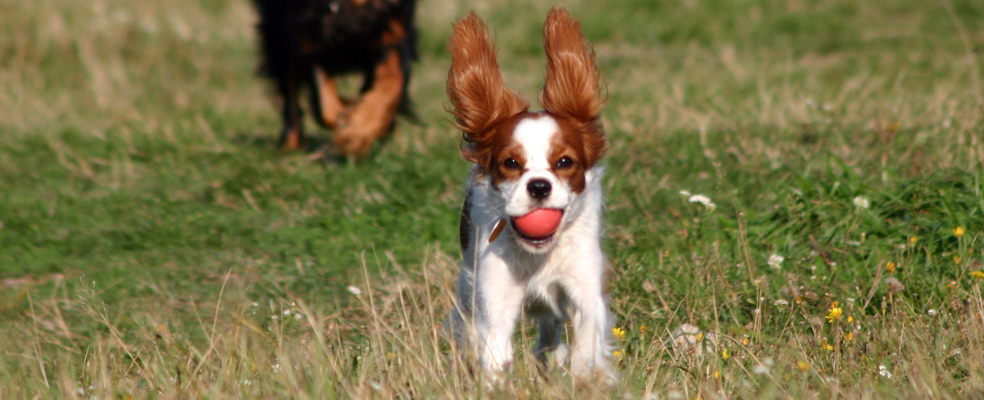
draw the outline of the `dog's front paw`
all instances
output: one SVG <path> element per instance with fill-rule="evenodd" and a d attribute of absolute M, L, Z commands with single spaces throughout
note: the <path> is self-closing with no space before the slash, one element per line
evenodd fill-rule
<path fill-rule="evenodd" d="M 375 140 L 386 135 L 391 120 L 385 121 L 374 120 L 363 113 L 357 108 L 345 111 L 341 117 L 337 126 L 333 141 L 334 142 L 333 151 L 341 155 L 351 157 L 360 157 L 369 152 Z"/>
<path fill-rule="evenodd" d="M 334 142 L 333 151 L 343 156 L 352 157 L 361 157 L 368 153 L 372 146 L 375 139 L 373 135 L 364 133 L 354 132 L 350 130 L 343 129 L 334 136 Z"/>
<path fill-rule="evenodd" d="M 290 128 L 288 127 L 283 130 L 279 139 L 279 148 L 283 151 L 291 151 L 300 149 L 305 146 L 305 141 L 303 133 L 300 128 Z"/>

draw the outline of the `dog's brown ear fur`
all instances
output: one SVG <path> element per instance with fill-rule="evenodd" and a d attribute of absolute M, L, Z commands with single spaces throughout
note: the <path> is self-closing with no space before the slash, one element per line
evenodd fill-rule
<path fill-rule="evenodd" d="M 580 28 L 580 23 L 563 8 L 554 7 L 549 13 L 544 26 L 544 46 L 547 59 L 547 69 L 545 83 L 539 97 L 540 105 L 551 114 L 574 121 L 579 125 L 584 136 L 585 151 L 591 164 L 602 156 L 607 149 L 607 143 L 600 122 L 600 114 L 603 103 L 601 84 L 594 53 L 586 43 Z"/>
<path fill-rule="evenodd" d="M 449 50 L 452 56 L 452 65 L 447 77 L 447 92 L 453 108 L 449 111 L 454 115 L 457 127 L 463 130 L 463 138 L 467 144 L 461 149 L 465 158 L 483 167 L 487 165 L 490 155 L 495 125 L 528 109 L 529 102 L 503 85 L 502 77 L 496 59 L 496 51 L 489 35 L 487 25 L 473 12 L 455 24 L 450 39 Z"/>

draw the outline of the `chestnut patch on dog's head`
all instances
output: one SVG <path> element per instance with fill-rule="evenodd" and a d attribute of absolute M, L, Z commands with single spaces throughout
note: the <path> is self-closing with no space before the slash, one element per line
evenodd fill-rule
<path fill-rule="evenodd" d="M 552 137 L 551 151 L 548 157 L 552 170 L 558 178 L 568 181 L 572 192 L 581 193 L 585 187 L 585 171 L 593 167 L 604 154 L 607 147 L 603 134 L 596 132 L 585 132 L 585 127 L 582 123 L 563 118 L 554 117 L 560 127 L 560 131 Z"/>
<path fill-rule="evenodd" d="M 555 116 L 545 111 L 529 113 L 521 113 L 490 129 L 489 141 L 482 143 L 474 143 L 468 148 L 469 159 L 479 165 L 481 173 L 490 175 L 495 185 L 507 180 L 517 180 L 528 169 L 527 162 L 532 158 L 545 157 L 550 169 L 559 179 L 567 181 L 574 192 L 579 193 L 585 189 L 585 171 L 593 167 L 604 154 L 607 146 L 604 136 L 594 125 Z M 546 117 L 555 122 L 557 130 L 553 132 L 542 132 L 546 135 L 551 135 L 547 154 L 527 154 L 528 150 L 515 136 L 521 122 L 528 121 L 535 121 Z"/>
<path fill-rule="evenodd" d="M 518 179 L 526 168 L 526 161 L 535 155 L 524 155 L 524 148 L 512 137 L 517 125 L 525 119 L 549 116 L 557 123 L 559 131 L 555 133 L 546 156 L 552 171 L 559 177 L 568 181 L 575 192 L 584 191 L 584 175 L 606 152 L 607 142 L 601 126 L 600 113 L 604 101 L 594 53 L 585 41 L 578 21 L 562 8 L 553 8 L 544 25 L 544 46 L 547 59 L 546 80 L 538 99 L 545 112 L 528 113 L 529 102 L 504 86 L 495 55 L 495 48 L 486 25 L 473 13 L 454 24 L 449 47 L 452 57 L 452 65 L 447 78 L 448 94 L 456 124 L 463 132 L 464 145 L 461 150 L 465 158 L 479 166 L 479 173 L 490 175 L 496 185 L 505 180 Z"/>
<path fill-rule="evenodd" d="M 493 181 L 496 185 L 506 180 L 518 180 L 526 168 L 527 158 L 525 151 L 520 143 L 513 138 L 513 132 L 516 126 L 522 118 L 514 118 L 500 126 L 496 135 L 497 140 L 491 143 L 492 148 L 486 161 L 486 165 L 483 169 L 492 175 Z"/>

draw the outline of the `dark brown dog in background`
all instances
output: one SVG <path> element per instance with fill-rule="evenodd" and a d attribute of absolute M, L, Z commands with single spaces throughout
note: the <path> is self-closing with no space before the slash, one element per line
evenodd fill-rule
<path fill-rule="evenodd" d="M 409 101 L 406 93 L 411 63 L 416 57 L 416 32 L 413 22 L 415 0 L 253 0 L 261 17 L 258 26 L 263 58 L 262 73 L 273 80 L 283 101 L 282 115 L 284 126 L 279 141 L 280 148 L 287 150 L 296 149 L 305 145 L 300 97 L 305 86 L 310 96 L 311 107 L 319 123 L 334 130 L 332 152 L 347 156 L 360 156 L 368 152 L 375 140 L 384 136 L 391 130 L 395 114 L 401 111 L 409 113 Z M 360 98 L 350 101 L 341 99 L 336 91 L 335 77 L 343 73 L 362 73 L 364 77 Z"/>

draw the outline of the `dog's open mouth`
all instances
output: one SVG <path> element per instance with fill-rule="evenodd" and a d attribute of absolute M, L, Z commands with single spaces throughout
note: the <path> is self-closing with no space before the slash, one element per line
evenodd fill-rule
<path fill-rule="evenodd" d="M 534 247 L 542 247 L 550 243 L 559 227 L 563 214 L 563 210 L 541 208 L 532 211 L 526 215 L 509 218 L 512 226 L 518 237 L 529 244 Z"/>

